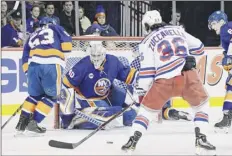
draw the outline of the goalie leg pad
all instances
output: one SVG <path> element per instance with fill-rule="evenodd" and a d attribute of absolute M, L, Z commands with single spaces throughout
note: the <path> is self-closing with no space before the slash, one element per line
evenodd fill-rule
<path fill-rule="evenodd" d="M 68 127 L 70 124 L 72 120 L 75 115 L 74 113 L 72 114 L 62 114 L 60 115 L 61 119 L 61 127 L 65 129 L 68 128 Z"/>
<path fill-rule="evenodd" d="M 90 117 L 94 118 L 94 120 L 96 120 L 102 123 L 107 121 L 108 120 L 117 113 L 121 111 L 122 108 L 120 106 L 116 106 L 114 107 L 89 107 L 81 110 L 81 111 Z M 96 129 L 99 125 L 95 123 L 91 122 L 90 122 L 84 118 L 78 115 L 78 112 L 76 117 L 75 115 L 75 118 L 77 118 L 74 128 L 81 129 Z M 122 126 L 121 116 L 118 118 L 117 118 L 111 122 L 112 126 L 110 127 Z"/>

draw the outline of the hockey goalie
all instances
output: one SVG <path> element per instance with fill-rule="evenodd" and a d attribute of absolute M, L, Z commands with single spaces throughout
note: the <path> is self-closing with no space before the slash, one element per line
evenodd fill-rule
<path fill-rule="evenodd" d="M 61 91 L 60 101 L 61 123 L 62 128 L 69 129 L 77 128 L 78 129 L 94 129 L 114 115 L 120 111 L 129 104 L 135 101 L 128 94 L 127 88 L 131 88 L 130 91 L 134 90 L 132 86 L 135 82 L 138 73 L 135 68 L 128 66 L 123 65 L 116 56 L 106 54 L 106 50 L 100 41 L 92 41 L 87 51 L 89 55 L 83 58 L 69 70 L 63 79 L 64 88 Z M 111 123 L 109 127 L 126 126 L 130 126 L 136 115 L 136 104 L 132 108 L 127 111 L 120 117 Z M 112 82 L 116 79 L 123 82 L 130 87 L 124 88 L 119 87 Z"/>

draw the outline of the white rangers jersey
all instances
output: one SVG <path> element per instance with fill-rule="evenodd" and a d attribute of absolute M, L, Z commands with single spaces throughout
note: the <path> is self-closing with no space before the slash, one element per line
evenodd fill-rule
<path fill-rule="evenodd" d="M 184 65 L 185 65 L 185 57 L 189 55 L 202 55 L 204 52 L 204 46 L 200 40 L 196 38 L 184 31 L 184 29 L 179 26 L 164 26 L 154 31 L 147 35 L 139 45 L 139 50 L 141 57 L 141 66 L 139 76 L 139 87 L 144 89 L 146 91 L 148 90 L 155 78 L 156 79 L 160 79 L 162 78 L 169 79 L 174 77 L 180 75 Z"/>

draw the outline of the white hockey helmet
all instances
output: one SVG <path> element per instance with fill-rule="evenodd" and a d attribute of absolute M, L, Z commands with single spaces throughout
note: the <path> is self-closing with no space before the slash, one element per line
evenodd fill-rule
<path fill-rule="evenodd" d="M 94 64 L 95 69 L 99 69 L 100 68 L 102 64 L 105 59 L 106 55 L 106 50 L 103 46 L 102 41 L 91 41 L 90 44 L 89 53 L 91 62 Z"/>
<path fill-rule="evenodd" d="M 160 11 L 154 10 L 150 11 L 147 11 L 144 15 L 142 21 L 142 25 L 145 35 L 147 35 L 150 31 L 150 27 L 154 25 L 154 24 L 158 24 L 162 23 L 162 18 L 159 12 Z"/>

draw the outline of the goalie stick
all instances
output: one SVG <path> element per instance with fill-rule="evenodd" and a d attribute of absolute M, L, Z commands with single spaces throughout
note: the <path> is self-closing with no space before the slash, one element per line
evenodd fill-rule
<path fill-rule="evenodd" d="M 92 132 L 84 138 L 78 142 L 74 143 L 60 142 L 62 141 L 50 140 L 49 142 L 49 146 L 57 148 L 69 149 L 73 149 L 77 147 L 87 140 L 95 134 L 100 130 L 103 128 L 113 120 L 119 116 L 132 106 L 136 103 L 132 96 L 129 92 L 128 89 L 127 91 L 131 98 L 134 102 L 129 105 L 126 107 L 121 111 L 116 114 L 107 121 L 102 124 Z"/>

